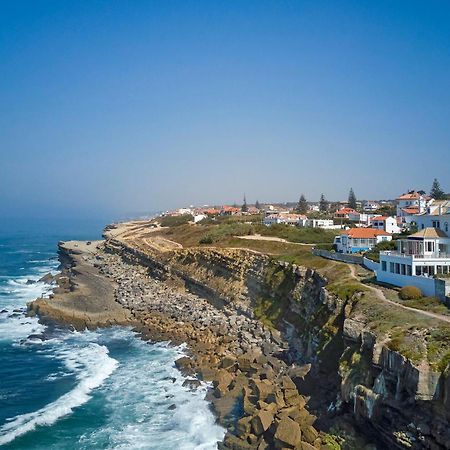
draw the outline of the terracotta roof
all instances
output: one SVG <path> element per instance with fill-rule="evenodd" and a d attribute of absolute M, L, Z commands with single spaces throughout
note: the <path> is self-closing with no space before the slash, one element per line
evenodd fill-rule
<path fill-rule="evenodd" d="M 408 214 L 418 214 L 419 212 L 419 208 L 417 207 L 412 207 L 408 208 L 404 208 L 401 210 Z"/>
<path fill-rule="evenodd" d="M 376 216 L 378 217 L 373 217 L 372 219 L 372 223 L 374 221 L 385 221 L 389 218 L 385 216 Z"/>
<path fill-rule="evenodd" d="M 354 213 L 358 212 L 351 208 L 346 208 L 348 207 L 344 208 L 343 208 L 335 212 L 335 214 L 346 214 Z"/>
<path fill-rule="evenodd" d="M 347 235 L 352 238 L 374 238 L 377 236 L 383 235 L 386 236 L 390 236 L 391 234 L 382 230 L 379 230 L 371 228 L 351 228 L 351 229 L 343 231 L 339 234 L 343 235 Z"/>
<path fill-rule="evenodd" d="M 428 227 L 415 233 L 409 236 L 409 238 L 432 238 L 430 239 L 442 237 L 444 238 L 448 237 L 446 233 L 443 231 L 437 228 Z"/>
<path fill-rule="evenodd" d="M 420 194 L 414 191 L 409 193 L 403 194 L 399 197 L 398 196 L 397 200 L 416 200 L 421 198 Z"/>

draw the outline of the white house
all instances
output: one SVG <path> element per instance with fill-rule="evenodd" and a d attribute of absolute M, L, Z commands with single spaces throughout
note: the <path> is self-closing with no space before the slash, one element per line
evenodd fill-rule
<path fill-rule="evenodd" d="M 425 295 L 436 295 L 436 284 L 433 277 L 441 275 L 446 275 L 450 273 L 450 236 L 441 229 L 427 227 L 411 235 L 406 239 L 397 241 L 397 251 L 380 251 L 380 265 L 377 274 L 377 280 L 383 282 L 399 286 L 413 285 L 419 287 Z"/>
<path fill-rule="evenodd" d="M 450 231 L 450 200 L 435 200 L 429 204 L 425 212 L 414 217 L 418 230 L 424 229 L 430 227 L 440 229 L 444 231 L 447 235 Z"/>
<path fill-rule="evenodd" d="M 197 214 L 193 216 L 193 222 L 196 223 L 197 223 L 207 218 L 208 216 L 204 214 Z"/>
<path fill-rule="evenodd" d="M 371 250 L 378 242 L 393 240 L 391 235 L 385 231 L 371 228 L 352 228 L 341 232 L 339 236 L 335 237 L 334 244 L 337 252 L 346 253 L 357 253 Z"/>
<path fill-rule="evenodd" d="M 348 219 L 353 222 L 356 222 L 361 224 L 368 225 L 370 221 L 370 220 L 374 215 L 372 214 L 362 213 L 355 211 L 348 213 Z"/>
<path fill-rule="evenodd" d="M 397 198 L 397 216 L 400 217 L 410 216 L 416 214 L 423 213 L 426 209 L 427 203 L 429 199 L 424 195 L 418 192 L 414 191 L 410 191 Z"/>
<path fill-rule="evenodd" d="M 263 224 L 267 226 L 278 224 L 299 225 L 304 226 L 304 221 L 306 221 L 306 216 L 298 214 L 286 213 L 279 213 L 275 214 L 270 214 L 265 216 L 263 220 Z"/>
<path fill-rule="evenodd" d="M 306 219 L 303 224 L 300 224 L 300 226 L 308 227 L 312 228 L 333 229 L 341 229 L 343 225 L 334 225 L 334 221 L 331 219 Z"/>
<path fill-rule="evenodd" d="M 369 212 L 374 212 L 380 208 L 380 204 L 376 202 L 372 201 L 365 201 L 363 204 L 363 210 Z"/>
<path fill-rule="evenodd" d="M 401 230 L 397 223 L 397 219 L 393 217 L 379 216 L 377 216 L 371 219 L 371 227 L 379 230 L 383 230 L 387 232 L 392 234 L 396 233 L 400 233 Z"/>

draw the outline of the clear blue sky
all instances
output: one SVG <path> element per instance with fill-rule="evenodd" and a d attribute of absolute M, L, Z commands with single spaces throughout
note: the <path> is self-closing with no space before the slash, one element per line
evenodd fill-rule
<path fill-rule="evenodd" d="M 391 198 L 411 187 L 428 191 L 435 176 L 446 191 L 450 191 L 450 1 L 439 1 L 320 1 L 246 0 L 168 1 L 78 1 L 4 0 L 0 2 L 0 215 L 121 214 L 162 209 L 193 203 L 241 202 L 244 191 L 249 202 L 296 200 L 303 191 L 309 200 L 317 200 L 322 191 L 328 199 L 345 199 L 351 185 L 359 198 Z"/>

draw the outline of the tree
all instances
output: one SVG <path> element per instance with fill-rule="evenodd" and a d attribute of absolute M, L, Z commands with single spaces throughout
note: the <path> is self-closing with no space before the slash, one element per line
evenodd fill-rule
<path fill-rule="evenodd" d="M 248 206 L 246 201 L 246 197 L 244 193 L 243 203 L 241 209 L 242 212 L 248 212 Z"/>
<path fill-rule="evenodd" d="M 357 201 L 353 188 L 350 188 L 348 199 L 348 206 L 353 209 L 356 209 L 357 207 Z"/>
<path fill-rule="evenodd" d="M 260 208 L 260 204 L 258 200 L 256 200 L 255 204 L 255 208 L 259 210 Z"/>
<path fill-rule="evenodd" d="M 433 182 L 432 187 L 430 192 L 430 196 L 435 199 L 437 200 L 441 200 L 446 198 L 445 193 L 442 189 L 438 180 L 435 178 Z"/>
<path fill-rule="evenodd" d="M 308 210 L 308 206 L 307 201 L 304 195 L 302 193 L 301 195 L 296 209 L 298 213 L 302 214 L 306 214 L 306 213 Z"/>
<path fill-rule="evenodd" d="M 328 203 L 325 198 L 324 194 L 322 193 L 320 198 L 319 207 L 319 211 L 322 212 L 327 212 L 328 208 Z"/>

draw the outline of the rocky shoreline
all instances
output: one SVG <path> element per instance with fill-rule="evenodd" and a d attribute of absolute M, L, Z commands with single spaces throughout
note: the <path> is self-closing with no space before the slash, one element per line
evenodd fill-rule
<path fill-rule="evenodd" d="M 170 341 L 175 344 L 187 343 L 189 355 L 176 361 L 176 366 L 187 376 L 186 385 L 193 389 L 202 381 L 213 382 L 208 397 L 220 423 L 228 430 L 223 441 L 217 445 L 221 449 L 247 449 L 286 448 L 306 450 L 333 448 L 325 443 L 324 438 L 313 426 L 316 419 L 306 408 L 308 399 L 299 393 L 297 386 L 309 371 L 309 367 L 289 364 L 288 346 L 277 331 L 265 327 L 250 314 L 235 309 L 232 304 L 215 304 L 189 292 L 182 286 L 153 278 L 148 267 L 130 262 L 118 254 L 108 251 L 103 242 L 90 243 L 60 243 L 60 257 L 63 267 L 62 273 L 57 276 L 54 295 L 49 299 L 39 299 L 29 305 L 30 312 L 36 313 L 44 320 L 54 320 L 72 325 L 78 329 L 119 324 L 131 324 L 147 339 L 158 341 Z"/>

